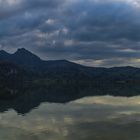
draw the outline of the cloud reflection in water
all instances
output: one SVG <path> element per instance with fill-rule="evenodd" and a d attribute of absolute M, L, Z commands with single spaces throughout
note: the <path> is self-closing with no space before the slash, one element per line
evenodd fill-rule
<path fill-rule="evenodd" d="M 10 110 L 4 113 L 0 113 L 0 140 L 24 140 L 22 139 L 31 140 L 72 140 L 70 139 L 77 140 L 88 140 L 86 139 L 103 140 L 133 140 L 131 139 L 139 140 L 140 138 L 139 129 L 140 131 L 140 109 L 139 102 L 140 97 L 136 97 L 128 98 L 120 97 L 102 96 L 100 97 L 91 97 L 85 98 L 66 104 L 56 104 L 44 103 L 37 108 L 32 110 L 32 111 L 24 116 L 17 114 L 14 110 Z"/>

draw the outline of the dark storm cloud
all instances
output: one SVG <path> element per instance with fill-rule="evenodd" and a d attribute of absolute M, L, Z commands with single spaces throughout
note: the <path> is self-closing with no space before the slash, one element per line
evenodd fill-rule
<path fill-rule="evenodd" d="M 7 50 L 13 52 L 16 48 L 23 47 L 29 49 L 38 54 L 45 59 L 67 59 L 78 62 L 86 63 L 90 65 L 96 65 L 96 62 L 100 62 L 101 66 L 111 66 L 115 64 L 118 65 L 121 60 L 124 65 L 129 65 L 129 59 L 134 62 L 138 62 L 140 55 L 140 6 L 138 0 L 107 0 L 105 1 L 99 0 L 35 0 L 0 0 L 0 47 Z"/>
<path fill-rule="evenodd" d="M 12 17 L 18 15 L 20 16 L 20 14 L 22 15 L 23 13 L 27 11 L 31 11 L 35 9 L 37 11 L 39 9 L 49 9 L 56 8 L 60 5 L 58 4 L 62 4 L 63 0 L 50 0 L 52 1 L 46 0 L 1 0 L 0 3 L 0 21 L 4 19 Z M 37 12 L 33 13 L 36 14 L 36 13 Z"/>
<path fill-rule="evenodd" d="M 124 2 L 111 2 L 101 3 L 91 2 L 85 3 L 85 1 L 77 3 L 71 9 L 70 7 L 69 11 L 72 10 L 71 14 L 74 16 L 68 20 L 68 26 L 71 28 L 73 36 L 78 40 L 83 41 L 98 41 L 96 40 L 108 41 L 125 38 L 131 40 L 139 40 L 140 38 L 140 18 L 139 14 L 134 7 L 131 6 L 131 5 Z M 74 20 L 73 24 L 71 24 L 70 20 L 72 21 Z"/>

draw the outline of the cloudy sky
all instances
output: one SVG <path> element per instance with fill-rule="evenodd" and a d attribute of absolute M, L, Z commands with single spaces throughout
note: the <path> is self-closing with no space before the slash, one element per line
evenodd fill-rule
<path fill-rule="evenodd" d="M 3 49 L 12 53 L 18 48 L 25 48 L 37 54 L 42 58 L 47 60 L 54 59 L 65 59 L 79 63 L 92 66 L 103 66 L 108 67 L 124 65 L 139 66 L 140 68 L 140 0 L 0 0 L 0 49 Z"/>

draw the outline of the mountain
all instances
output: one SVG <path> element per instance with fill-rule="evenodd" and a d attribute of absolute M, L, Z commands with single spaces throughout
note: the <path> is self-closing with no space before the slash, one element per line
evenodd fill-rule
<path fill-rule="evenodd" d="M 41 60 L 40 58 L 29 51 L 23 48 L 20 49 L 18 49 L 14 54 L 10 54 L 2 50 L 0 52 L 0 61 L 9 62 L 10 62 L 14 63 L 18 65 L 22 68 L 28 71 L 38 72 L 43 73 L 41 72 L 45 73 L 49 71 L 51 71 L 55 69 L 55 70 L 57 69 L 58 70 L 63 69 L 67 70 L 71 68 L 71 69 L 75 69 L 77 67 L 83 67 L 79 65 L 68 61 L 66 60 L 47 61 Z"/>
<path fill-rule="evenodd" d="M 13 60 L 17 63 L 20 64 L 33 65 L 37 64 L 41 62 L 41 59 L 29 51 L 23 48 L 22 48 L 20 49 L 19 49 L 13 54 L 12 55 Z"/>
<path fill-rule="evenodd" d="M 24 69 L 30 70 L 34 70 L 35 68 L 35 71 L 37 67 L 38 69 L 38 64 L 39 66 L 41 62 L 42 62 L 40 58 L 35 55 L 27 50 L 23 48 L 19 49 L 13 54 L 10 54 L 2 50 L 0 52 L 0 61 L 9 62 L 11 62 L 18 65 Z"/>
<path fill-rule="evenodd" d="M 30 73 L 34 73 L 34 75 L 38 75 L 44 77 L 44 76 L 60 78 L 64 78 L 69 79 L 69 78 L 76 79 L 83 78 L 98 80 L 98 81 L 101 80 L 126 80 L 130 79 L 139 80 L 140 78 L 140 68 L 130 67 L 129 66 L 125 67 L 104 68 L 99 68 L 82 66 L 82 65 L 67 61 L 68 60 L 58 60 L 46 61 L 42 60 L 37 56 L 29 51 L 23 48 L 19 49 L 15 52 L 16 53 L 10 54 L 2 50 L 0 52 L 0 62 L 7 62 L 12 63 L 18 66 L 23 70 Z"/>
<path fill-rule="evenodd" d="M 65 60 L 60 60 L 46 61 L 42 60 L 37 56 L 24 48 L 20 48 L 15 53 L 11 54 L 4 51 L 0 51 L 0 89 L 1 93 L 0 95 L 0 99 L 4 97 L 15 97 L 15 95 L 19 95 L 26 100 L 25 98 L 34 98 L 32 99 L 37 100 L 36 98 L 43 100 L 47 99 L 47 101 L 56 102 L 64 102 L 86 96 L 101 95 L 127 96 L 134 96 L 140 94 L 140 68 L 130 67 L 131 66 L 122 67 L 104 68 L 88 67 L 84 66 Z"/>
<path fill-rule="evenodd" d="M 104 68 L 88 67 L 84 66 L 64 60 L 60 60 L 46 61 L 42 60 L 37 56 L 24 48 L 20 48 L 14 54 L 10 54 L 2 50 L 0 52 L 0 111 L 6 111 L 10 108 L 14 109 L 19 113 L 24 114 L 28 112 L 33 108 L 39 106 L 43 102 L 51 102 L 64 103 L 87 96 L 98 96 L 103 95 L 122 96 L 129 97 L 133 96 L 140 95 L 140 68 L 130 67 L 131 66 L 122 67 Z"/>

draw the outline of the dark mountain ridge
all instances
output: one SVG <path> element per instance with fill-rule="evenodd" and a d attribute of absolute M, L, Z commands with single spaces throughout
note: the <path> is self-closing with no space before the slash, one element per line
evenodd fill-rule
<path fill-rule="evenodd" d="M 23 48 L 17 50 L 14 54 L 10 54 L 4 51 L 0 51 L 0 83 L 1 87 L 0 99 L 4 97 L 10 97 L 10 98 L 16 94 L 22 96 L 21 98 L 26 95 L 27 99 L 29 96 L 33 97 L 36 95 L 37 98 L 43 97 L 52 102 L 65 102 L 76 98 L 85 97 L 83 96 L 103 95 L 126 96 L 134 96 L 140 94 L 140 68 L 131 67 L 129 66 L 123 67 L 103 68 L 89 67 L 78 64 L 64 60 L 57 60 L 47 61 L 41 60 L 38 56 Z M 7 72 L 10 73 L 10 75 L 7 75 Z"/>
<path fill-rule="evenodd" d="M 14 53 L 10 54 L 4 51 L 0 51 L 0 100 L 1 100 L 0 104 L 1 108 L 0 111 L 4 111 L 10 108 L 14 108 L 18 112 L 23 114 L 29 111 L 33 108 L 37 106 L 42 102 L 46 101 L 51 102 L 65 103 L 82 97 L 88 96 L 103 95 L 124 96 L 128 97 L 133 96 L 140 95 L 140 68 L 131 67 L 129 66 L 123 67 L 103 68 L 89 67 L 78 64 L 64 60 L 59 60 L 45 61 L 40 59 L 40 58 L 29 51 L 23 48 L 18 50 Z"/>
<path fill-rule="evenodd" d="M 14 64 L 21 68 L 22 70 L 26 71 L 30 76 L 31 73 L 37 76 L 38 75 L 44 77 L 66 79 L 91 79 L 95 79 L 93 80 L 98 81 L 105 80 L 106 82 L 109 81 L 120 80 L 128 81 L 126 80 L 131 80 L 133 79 L 135 81 L 140 80 L 140 68 L 132 67 L 129 66 L 123 67 L 103 68 L 89 67 L 78 64 L 65 60 L 54 60 L 46 61 L 42 60 L 37 56 L 29 51 L 23 48 L 19 49 L 15 52 L 16 53 L 10 54 L 2 50 L 0 52 L 0 62 L 9 62 Z"/>
<path fill-rule="evenodd" d="M 71 73 L 71 74 L 75 72 L 75 74 L 79 73 L 91 76 L 97 77 L 103 75 L 108 77 L 109 74 L 116 76 L 120 74 L 123 74 L 125 77 L 125 75 L 136 74 L 140 72 L 140 68 L 130 67 L 131 66 L 121 67 L 106 68 L 100 67 L 89 67 L 78 64 L 65 60 L 52 60 L 46 61 L 42 60 L 37 56 L 29 51 L 23 48 L 19 49 L 15 52 L 16 53 L 10 54 L 8 53 L 3 50 L 0 51 L 0 61 L 3 62 L 8 62 L 13 63 L 19 66 L 23 69 L 27 71 L 31 71 L 37 73 L 44 73 L 42 74 L 49 73 L 65 73 Z"/>
<path fill-rule="evenodd" d="M 129 66 L 123 67 L 103 68 L 89 67 L 78 64 L 65 60 L 54 60 L 46 61 L 42 60 L 37 56 L 29 51 L 23 48 L 19 49 L 15 52 L 16 53 L 10 54 L 2 50 L 0 52 L 0 62 L 7 62 L 12 63 L 16 65 L 25 71 L 30 73 L 34 73 L 36 75 L 42 75 L 42 77 L 47 76 L 51 78 L 52 77 L 54 77 L 68 78 L 76 79 L 83 78 L 98 80 L 103 80 L 103 79 L 107 81 L 110 80 L 116 80 L 114 79 L 123 80 L 129 80 L 127 79 L 139 80 L 140 78 L 140 68 L 132 67 Z"/>
<path fill-rule="evenodd" d="M 79 67 L 83 67 L 83 66 L 70 62 L 66 60 L 55 60 L 45 61 L 40 59 L 40 58 L 29 51 L 23 48 L 19 49 L 15 52 L 16 53 L 10 54 L 2 50 L 0 52 L 0 61 L 3 61 L 10 62 L 14 63 L 18 65 L 24 69 L 28 71 L 30 70 L 36 72 L 45 73 L 46 69 L 48 72 L 50 69 L 63 68 L 67 69 L 72 68 Z"/>

